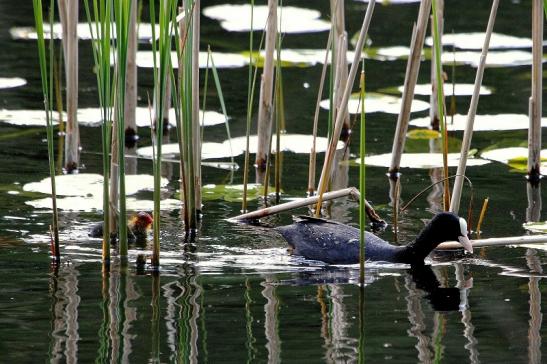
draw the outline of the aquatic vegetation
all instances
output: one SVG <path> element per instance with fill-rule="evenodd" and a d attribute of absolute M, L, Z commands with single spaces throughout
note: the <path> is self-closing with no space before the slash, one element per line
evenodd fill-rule
<path fill-rule="evenodd" d="M 27 81 L 23 78 L 15 77 L 10 78 L 0 77 L 0 89 L 4 89 L 20 87 L 26 85 Z"/>
<path fill-rule="evenodd" d="M 452 95 L 457 96 L 471 96 L 473 92 L 474 86 L 473 84 L 463 83 L 458 83 L 454 84 L 450 83 L 444 83 L 444 94 L 448 96 Z M 432 89 L 431 84 L 416 84 L 414 90 L 414 95 L 422 95 L 427 96 L 431 95 Z M 395 94 L 398 93 L 402 93 L 404 86 L 395 87 L 383 88 L 378 92 Z M 480 95 L 491 95 L 493 92 L 493 88 L 481 85 L 480 90 Z"/>
<path fill-rule="evenodd" d="M 244 185 L 240 184 L 232 184 L 228 185 L 216 184 L 205 184 L 202 189 L 202 196 L 204 200 L 222 200 L 230 202 L 239 202 L 243 201 L 243 197 Z M 247 184 L 247 200 L 250 201 L 255 200 L 264 195 L 264 191 L 266 190 L 262 184 Z M 268 190 L 273 190 L 273 187 L 269 186 Z"/>
<path fill-rule="evenodd" d="M 403 153 L 400 164 L 400 168 L 428 169 L 431 168 L 443 168 L 443 153 Z M 391 162 L 391 153 L 385 153 L 387 154 L 371 155 L 366 156 L 366 166 L 389 167 Z M 447 167 L 455 167 L 459 164 L 460 153 L 447 153 Z M 467 166 L 479 166 L 491 163 L 487 159 L 469 158 Z M 360 163 L 360 159 L 355 159 L 356 163 Z"/>
<path fill-rule="evenodd" d="M 215 66 L 220 69 L 229 68 L 238 68 L 243 67 L 249 64 L 249 58 L 243 54 L 235 53 L 213 52 L 212 53 L 215 60 Z M 154 60 L 152 51 L 138 51 L 136 61 L 138 67 L 147 68 L 153 68 Z M 208 51 L 199 52 L 199 62 L 200 68 L 205 68 L 207 65 Z M 178 58 L 176 53 L 174 50 L 171 54 L 171 63 L 173 68 L 178 68 Z"/>
<path fill-rule="evenodd" d="M 485 32 L 467 32 L 465 33 L 448 33 L 443 35 L 442 41 L 444 46 L 453 46 L 460 49 L 473 50 L 481 50 L 485 37 Z M 491 36 L 489 47 L 491 49 L 532 48 L 532 39 L 528 38 L 520 37 L 497 33 L 493 32 Z M 433 42 L 432 37 L 427 37 L 425 41 L 428 46 L 432 46 Z"/>
<path fill-rule="evenodd" d="M 491 115 L 476 115 L 475 118 L 474 131 L 495 131 L 512 130 L 527 129 L 529 126 L 529 117 L 524 114 L 495 114 Z M 449 121 L 446 128 L 450 131 L 461 131 L 465 129 L 467 115 L 455 114 L 453 117 L 453 122 Z M 430 126 L 430 120 L 427 116 L 422 118 L 418 118 L 410 120 L 410 125 L 421 128 Z M 547 118 L 542 118 L 542 126 L 547 128 Z"/>
<path fill-rule="evenodd" d="M 253 5 L 253 22 L 251 25 L 251 6 L 248 4 L 226 4 L 207 7 L 203 9 L 203 15 L 210 18 L 220 21 L 221 27 L 228 31 L 243 32 L 252 30 L 256 31 L 260 31 L 265 28 L 268 14 L 268 8 L 264 5 Z M 318 10 L 307 9 L 290 6 L 285 6 L 277 10 L 283 13 L 283 23 L 278 19 L 278 28 L 283 33 L 302 33 L 328 31 L 330 28 L 330 23 L 324 20 L 320 19 L 321 14 Z"/>
<path fill-rule="evenodd" d="M 401 103 L 401 99 L 390 95 L 386 95 L 378 93 L 370 92 L 366 94 L 365 103 L 365 109 L 367 113 L 382 112 L 392 114 L 398 114 L 400 111 Z M 360 109 L 359 94 L 352 94 L 348 102 L 348 111 L 352 114 L 360 114 Z M 411 112 L 420 112 L 429 109 L 429 103 L 421 100 L 413 100 L 411 110 Z M 329 99 L 325 100 L 322 100 L 320 105 L 324 109 L 329 109 Z"/>
<path fill-rule="evenodd" d="M 483 158 L 498 162 L 503 163 L 508 165 L 515 170 L 521 172 L 527 172 L 528 152 L 528 148 L 524 147 L 507 147 L 505 148 L 491 149 L 484 151 L 480 153 L 481 158 Z M 543 149 L 545 150 L 541 150 L 541 157 L 540 162 L 542 168 L 547 167 L 547 149 Z"/>

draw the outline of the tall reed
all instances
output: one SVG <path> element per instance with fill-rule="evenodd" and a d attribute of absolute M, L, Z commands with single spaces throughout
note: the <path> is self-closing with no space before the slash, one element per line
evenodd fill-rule
<path fill-rule="evenodd" d="M 442 76 L 441 49 L 439 25 L 438 13 L 437 12 L 437 0 L 432 0 L 433 31 L 435 66 L 435 71 L 437 83 L 436 91 L 437 93 L 437 103 L 439 119 L 443 148 L 443 172 L 445 180 L 444 185 L 444 191 L 443 206 L 445 211 L 448 211 L 450 206 L 450 198 L 448 168 L 447 154 L 448 152 L 448 142 L 446 126 L 446 121 L 444 115 L 444 86 Z"/>
<path fill-rule="evenodd" d="M 35 22 L 38 37 L 37 41 L 40 70 L 42 85 L 42 91 L 44 99 L 44 105 L 46 116 L 46 126 L 48 153 L 49 169 L 51 182 L 52 214 L 53 248 L 56 263 L 60 264 L 60 255 L 59 238 L 57 205 L 56 196 L 55 171 L 54 140 L 54 129 L 52 121 L 53 103 L 52 99 L 53 93 L 53 63 L 54 41 L 50 38 L 49 47 L 49 70 L 46 54 L 46 49 L 44 37 L 42 2 L 41 0 L 33 0 L 33 6 Z M 49 24 L 50 22 L 50 34 L 53 34 L 53 28 L 54 2 L 51 0 L 50 5 Z"/>
<path fill-rule="evenodd" d="M 116 65 L 115 69 L 116 73 L 115 101 L 116 123 L 117 128 L 116 133 L 118 149 L 118 159 L 119 207 L 118 226 L 119 234 L 119 253 L 123 263 L 127 258 L 128 250 L 128 239 L 126 209 L 125 168 L 125 125 L 124 121 L 125 115 L 124 110 L 125 100 L 128 38 L 131 10 L 131 0 L 114 0 L 114 15 L 116 35 L 116 46 L 115 50 L 116 54 Z"/>
<path fill-rule="evenodd" d="M 252 80 L 253 56 L 253 40 L 254 4 L 254 0 L 251 0 L 251 23 L 249 35 L 249 57 L 248 80 L 247 108 L 246 127 L 246 145 L 243 176 L 243 190 L 242 211 L 243 213 L 247 212 L 247 189 L 249 169 L 249 161 L 250 157 L 249 152 L 249 138 L 251 125 L 252 107 L 252 97 L 254 94 L 254 83 Z"/>
<path fill-rule="evenodd" d="M 110 262 L 110 209 L 111 209 L 109 188 L 110 170 L 110 149 L 112 134 L 113 102 L 113 78 L 110 65 L 111 43 L 111 24 L 112 10 L 105 0 L 93 0 L 93 17 L 92 19 L 88 0 L 84 0 L 85 10 L 92 38 L 92 45 L 97 81 L 100 108 L 102 121 L 101 125 L 102 147 L 103 179 L 103 231 L 102 254 L 103 262 L 108 266 Z"/>
<path fill-rule="evenodd" d="M 365 228 L 366 220 L 365 191 L 365 154 L 366 150 L 365 147 L 366 143 L 365 123 L 365 80 L 364 61 L 363 59 L 360 81 L 360 100 L 361 104 L 360 127 L 360 160 L 359 189 L 360 189 L 359 208 L 360 244 L 360 255 L 359 259 L 360 263 L 360 273 L 359 280 L 361 285 L 364 285 L 365 271 L 364 273 L 365 249 Z"/>
<path fill-rule="evenodd" d="M 153 67 L 154 83 L 154 104 L 156 105 L 154 118 L 155 122 L 153 136 L 154 153 L 153 160 L 154 187 L 153 238 L 153 254 L 151 262 L 152 266 L 159 267 L 160 243 L 160 235 L 161 166 L 164 120 L 164 109 L 166 87 L 166 83 L 170 82 L 172 73 L 171 56 L 172 27 L 174 23 L 176 11 L 176 2 L 172 0 L 161 0 L 159 6 L 159 35 L 156 42 L 155 26 L 156 16 L 154 2 L 150 2 L 150 13 L 152 28 L 152 44 L 154 68 Z M 156 63 L 159 58 L 159 67 Z"/>

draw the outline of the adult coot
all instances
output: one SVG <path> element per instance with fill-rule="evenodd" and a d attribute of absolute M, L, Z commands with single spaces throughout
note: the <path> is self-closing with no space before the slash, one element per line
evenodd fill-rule
<path fill-rule="evenodd" d="M 360 238 L 359 229 L 340 223 L 323 219 L 308 217 L 300 217 L 298 221 L 290 225 L 276 228 L 287 241 L 292 250 L 293 254 L 302 256 L 308 259 L 321 261 L 331 264 L 354 264 L 359 262 L 359 244 Z M 472 253 L 472 247 L 467 235 L 467 225 L 465 220 L 452 213 L 443 212 L 436 215 L 425 227 L 418 236 L 415 241 L 405 246 L 398 246 L 392 245 L 371 233 L 365 231 L 365 258 L 369 260 L 411 264 L 423 264 L 425 257 L 436 247 L 441 243 L 447 241 L 459 241 L 466 250 Z"/>

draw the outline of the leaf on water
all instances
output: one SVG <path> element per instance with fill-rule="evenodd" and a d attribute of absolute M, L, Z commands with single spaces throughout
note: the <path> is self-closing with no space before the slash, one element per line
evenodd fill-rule
<path fill-rule="evenodd" d="M 46 126 L 46 115 L 44 110 L 10 110 L 2 109 L 0 112 L 0 121 L 8 124 L 20 126 Z M 78 110 L 77 117 L 79 124 L 90 126 L 99 126 L 102 122 L 101 109 L 97 108 L 83 108 Z M 147 107 L 136 107 L 136 121 L 138 127 L 150 127 L 151 121 L 151 110 Z M 224 115 L 215 111 L 207 110 L 205 114 L 204 126 L 211 126 L 225 123 Z M 171 125 L 176 126 L 176 121 L 174 109 L 170 109 L 169 114 L 169 120 Z M 55 110 L 53 113 L 53 124 L 58 124 L 59 119 L 58 114 Z M 203 116 L 203 111 L 200 111 L 200 124 Z M 66 113 L 63 112 L 63 120 L 67 120 Z"/>
<path fill-rule="evenodd" d="M 524 147 L 506 147 L 508 148 L 491 149 L 481 153 L 481 158 L 497 161 L 501 163 L 506 164 L 517 171 L 522 172 L 527 172 L 528 152 L 528 148 Z M 547 149 L 541 150 L 541 156 L 540 160 L 541 164 L 541 170 L 544 171 L 547 166 Z"/>
<path fill-rule="evenodd" d="M 0 78 L 0 89 L 14 88 L 26 85 L 27 81 L 25 79 L 16 77 L 14 78 Z"/>
<path fill-rule="evenodd" d="M 243 191 L 244 187 L 242 184 L 236 185 L 221 185 L 210 184 L 202 186 L 202 196 L 204 200 L 224 200 L 230 202 L 241 202 L 243 199 Z M 264 187 L 260 184 L 247 184 L 247 200 L 254 200 L 264 195 Z M 274 187 L 269 187 L 267 191 L 275 191 Z"/>
<path fill-rule="evenodd" d="M 21 40 L 37 40 L 37 34 L 35 28 L 31 27 L 14 27 L 10 29 L 10 34 L 12 39 Z M 149 42 L 152 38 L 152 28 L 150 23 L 139 23 L 138 30 L 138 40 L 141 42 Z M 78 38 L 84 40 L 88 40 L 92 39 L 89 24 L 86 22 L 77 24 L 77 30 Z M 53 23 L 53 39 L 62 39 L 62 27 L 61 23 Z M 50 27 L 49 23 L 43 23 L 44 33 L 44 39 L 50 39 Z M 158 37 L 160 28 L 159 24 L 155 24 L 155 31 L 156 37 Z M 111 29 L 112 35 L 116 34 L 114 25 Z M 93 28 L 94 36 L 96 40 L 98 38 L 95 32 L 95 28 Z"/>
<path fill-rule="evenodd" d="M 461 84 L 459 83 L 455 84 L 454 91 L 452 84 L 448 82 L 444 84 L 444 92 L 447 97 L 452 95 L 459 96 L 470 96 L 473 94 L 474 86 L 473 84 Z M 431 95 L 432 91 L 431 84 L 417 84 L 414 91 L 415 95 L 420 95 L 427 96 Z M 402 94 L 404 86 L 400 86 L 395 88 L 396 87 L 385 88 L 380 90 L 381 92 Z M 493 91 L 492 87 L 480 86 L 480 95 L 491 95 Z"/>
<path fill-rule="evenodd" d="M 212 52 L 215 63 L 215 67 L 218 69 L 223 68 L 236 68 L 243 67 L 249 64 L 249 58 L 239 53 L 230 53 Z M 154 63 L 153 60 L 153 51 L 137 51 L 136 61 L 137 67 L 146 68 L 153 68 Z M 207 60 L 208 54 L 205 50 L 199 53 L 199 64 L 200 68 L 205 68 L 207 65 Z M 174 50 L 171 54 L 171 61 L 174 68 L 178 68 L 178 61 L 176 52 Z M 159 53 L 157 56 L 159 61 Z"/>
<path fill-rule="evenodd" d="M 443 168 L 443 158 L 442 153 L 404 153 L 402 156 L 400 166 L 402 168 L 426 169 L 433 168 Z M 386 153 L 386 154 L 366 156 L 365 160 L 365 164 L 369 166 L 390 167 L 391 163 L 391 153 Z M 459 162 L 460 153 L 448 153 L 448 167 L 458 167 Z M 473 158 L 468 158 L 467 163 L 467 167 L 484 165 L 490 163 L 488 160 Z M 359 165 L 361 159 L 357 157 L 356 161 Z"/>
<path fill-rule="evenodd" d="M 485 62 L 486 67 L 512 67 L 532 64 L 532 53 L 527 51 L 515 50 L 510 50 L 508 51 L 489 51 Z M 481 53 L 477 51 L 458 51 L 454 52 L 443 52 L 442 57 L 442 63 L 446 65 L 452 65 L 452 63 L 469 65 L 473 67 L 478 67 Z M 545 57 L 542 58 L 545 62 Z"/>
<path fill-rule="evenodd" d="M 261 31 L 265 28 L 268 15 L 268 8 L 264 5 L 255 5 L 253 11 L 253 23 L 251 27 L 251 4 L 238 4 L 240 5 L 227 4 L 207 7 L 203 9 L 203 15 L 219 21 L 222 28 L 228 31 L 241 32 L 246 32 L 251 30 L 251 28 L 255 31 Z M 283 33 L 303 33 L 327 31 L 331 28 L 330 22 L 320 19 L 321 14 L 318 10 L 307 9 L 290 6 L 285 6 L 277 8 L 278 20 L 278 24 L 277 28 Z"/>
<path fill-rule="evenodd" d="M 242 136 L 227 140 L 222 143 L 218 143 L 206 142 L 202 144 L 202 159 L 210 159 L 235 157 L 244 154 L 246 147 L 246 137 Z M 281 150 L 285 152 L 291 152 L 299 154 L 309 154 L 314 136 L 309 135 L 291 134 L 281 134 L 280 138 Z M 173 143 L 163 145 L 162 150 L 163 156 L 177 156 L 179 152 L 178 144 Z M 326 151 L 328 144 L 327 138 L 321 137 L 316 137 L 316 152 L 320 153 Z M 249 137 L 249 145 L 250 153 L 255 154 L 257 151 L 258 136 L 254 135 Z M 148 158 L 152 158 L 152 146 L 137 149 L 137 154 L 142 157 Z M 272 142 L 272 153 L 276 153 L 275 136 Z M 345 147 L 344 143 L 340 140 L 337 145 L 337 150 Z"/>
<path fill-rule="evenodd" d="M 393 96 L 370 92 L 366 94 L 365 101 L 365 109 L 366 113 L 383 112 L 393 114 L 399 114 L 401 107 L 401 99 Z M 361 110 L 358 93 L 352 94 L 348 103 L 348 109 L 351 114 L 359 114 Z M 419 100 L 413 100 L 411 108 L 411 112 L 417 112 L 429 109 L 429 103 Z M 324 109 L 329 109 L 329 100 L 327 99 L 321 101 L 320 106 Z"/>
<path fill-rule="evenodd" d="M 468 32 L 470 33 L 443 34 L 442 39 L 443 46 L 455 46 L 456 48 L 474 50 L 482 50 L 485 37 L 485 33 L 479 32 Z M 493 32 L 489 44 L 489 49 L 499 49 L 522 48 L 532 48 L 532 40 L 529 38 L 519 37 L 497 33 Z M 432 37 L 428 36 L 425 41 L 426 45 L 431 47 L 433 44 Z"/>
<path fill-rule="evenodd" d="M 60 210 L 71 211 L 85 212 L 102 211 L 103 205 L 103 201 L 101 196 L 92 196 L 88 197 L 80 196 L 69 196 L 67 197 L 57 198 L 57 206 Z M 133 197 L 126 197 L 126 207 L 128 211 L 149 211 L 153 210 L 153 200 L 149 200 L 137 199 Z M 46 198 L 27 201 L 24 203 L 37 209 L 51 209 L 52 203 L 51 198 Z M 165 199 L 160 202 L 161 210 L 172 210 L 179 209 L 181 205 L 180 200 L 172 199 Z"/>
<path fill-rule="evenodd" d="M 420 140 L 428 140 L 440 138 L 441 136 L 440 132 L 435 130 L 427 129 L 414 129 L 416 130 L 412 130 L 407 133 L 407 138 L 411 139 Z"/>
<path fill-rule="evenodd" d="M 522 114 L 497 114 L 493 115 L 475 115 L 473 131 L 491 131 L 512 130 L 527 129 L 529 126 L 529 116 Z M 453 123 L 451 123 L 451 117 L 448 117 L 447 129 L 450 131 L 464 131 L 467 124 L 467 115 L 455 114 Z M 428 127 L 430 124 L 430 117 L 424 117 L 413 119 L 409 122 L 410 125 L 418 127 Z M 547 118 L 542 118 L 542 127 L 547 127 Z"/>
<path fill-rule="evenodd" d="M 523 226 L 524 229 L 537 233 L 547 233 L 547 221 L 543 221 L 545 222 L 532 222 L 524 223 Z"/>
<path fill-rule="evenodd" d="M 98 198 L 102 202 L 103 177 L 98 174 L 83 173 L 77 174 L 60 175 L 55 177 L 56 185 L 56 191 L 58 196 L 67 196 L 92 198 Z M 153 175 L 126 175 L 126 195 L 132 195 L 136 194 L 140 191 L 149 191 L 153 190 Z M 50 178 L 47 177 L 38 182 L 32 182 L 23 186 L 23 190 L 29 192 L 36 192 L 46 194 L 51 194 L 51 187 Z M 167 178 L 162 178 L 161 183 L 161 187 L 167 186 L 168 182 Z"/>

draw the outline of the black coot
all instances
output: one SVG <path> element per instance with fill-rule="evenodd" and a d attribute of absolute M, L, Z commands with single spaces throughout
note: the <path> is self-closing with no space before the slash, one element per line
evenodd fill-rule
<path fill-rule="evenodd" d="M 290 225 L 276 228 L 287 241 L 294 254 L 302 256 L 308 259 L 321 261 L 331 264 L 354 264 L 359 262 L 359 229 L 340 223 L 323 219 L 308 217 L 300 217 L 298 221 Z M 467 235 L 467 225 L 464 219 L 452 213 L 443 212 L 436 215 L 425 227 L 418 236 L 415 241 L 405 246 L 395 246 L 368 232 L 365 233 L 365 260 L 393 262 L 393 263 L 422 264 L 429 253 L 441 243 L 447 241 L 459 241 L 466 250 L 472 253 L 472 247 Z"/>

